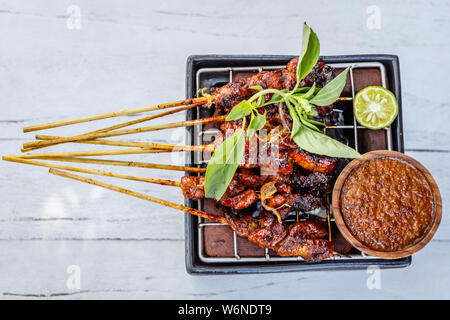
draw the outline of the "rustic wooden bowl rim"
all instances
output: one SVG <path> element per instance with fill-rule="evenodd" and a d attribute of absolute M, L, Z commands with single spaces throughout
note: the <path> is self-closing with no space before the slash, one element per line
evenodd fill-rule
<path fill-rule="evenodd" d="M 367 254 L 388 259 L 396 259 L 409 256 L 423 248 L 433 237 L 440 223 L 442 216 L 442 202 L 440 193 L 437 185 L 434 179 L 426 168 L 416 160 L 400 152 L 384 150 L 376 150 L 364 154 L 362 158 L 355 159 L 348 164 L 341 173 L 338 178 L 333 189 L 332 202 L 333 215 L 337 226 L 339 230 L 347 241 L 359 250 Z M 420 171 L 426 179 L 431 189 L 434 199 L 434 205 L 433 220 L 426 233 L 422 236 L 420 240 L 400 250 L 388 252 L 384 251 L 378 251 L 368 247 L 353 236 L 344 221 L 340 207 L 340 203 L 341 193 L 345 182 L 350 173 L 357 168 L 363 163 L 367 161 L 385 157 L 406 162 Z"/>

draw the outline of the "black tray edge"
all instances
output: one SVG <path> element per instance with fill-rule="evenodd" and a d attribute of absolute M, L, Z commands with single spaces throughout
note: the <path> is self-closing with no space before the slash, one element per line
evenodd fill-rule
<path fill-rule="evenodd" d="M 229 264 L 207 264 L 201 261 L 195 252 L 198 245 L 196 233 L 197 217 L 185 214 L 185 258 L 186 270 L 189 274 L 196 275 L 265 273 L 316 270 L 347 270 L 362 269 L 372 265 L 382 268 L 400 268 L 409 266 L 412 262 L 412 257 L 390 260 L 383 259 L 342 261 L 336 262 L 331 260 L 313 264 L 306 264 L 300 265 L 292 263 L 277 262 L 261 265 L 257 263 L 248 263 L 239 265 Z M 195 91 L 194 87 L 196 70 L 205 67 L 219 67 L 221 62 L 225 66 L 238 66 L 242 63 L 246 66 L 261 65 L 261 62 L 279 65 L 285 64 L 296 56 L 284 55 L 212 55 L 192 55 L 187 58 L 186 69 L 186 99 L 193 98 Z M 396 95 L 399 105 L 399 112 L 393 129 L 397 138 L 394 145 L 394 149 L 400 152 L 404 152 L 404 146 L 402 116 L 402 107 L 400 73 L 399 59 L 398 55 L 378 54 L 365 54 L 361 55 L 323 56 L 319 58 L 326 63 L 339 62 L 351 62 L 356 60 L 360 62 L 377 61 L 385 66 L 389 83 L 389 88 Z M 186 135 L 186 144 L 192 144 L 191 137 L 193 137 L 193 127 L 186 127 L 189 134 Z M 193 153 L 186 153 L 186 166 L 193 164 Z M 197 208 L 196 202 L 185 198 L 185 205 L 193 208 Z M 193 109 L 186 111 L 186 119 L 191 120 L 194 116 Z"/>

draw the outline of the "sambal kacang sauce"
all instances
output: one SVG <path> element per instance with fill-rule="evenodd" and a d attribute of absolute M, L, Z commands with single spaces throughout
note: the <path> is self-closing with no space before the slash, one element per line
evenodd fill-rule
<path fill-rule="evenodd" d="M 380 251 L 397 251 L 413 244 L 422 237 L 433 221 L 434 209 L 432 192 L 427 181 L 421 172 L 407 163 L 388 157 L 366 161 L 352 171 L 346 180 L 341 195 L 341 210 L 345 223 L 355 238 L 370 248 Z"/>

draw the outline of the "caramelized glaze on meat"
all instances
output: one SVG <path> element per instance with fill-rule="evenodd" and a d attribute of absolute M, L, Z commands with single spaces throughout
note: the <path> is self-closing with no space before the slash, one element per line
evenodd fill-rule
<path fill-rule="evenodd" d="M 337 163 L 337 159 L 313 154 L 300 149 L 292 153 L 293 158 L 295 163 L 307 170 L 320 172 L 325 173 L 332 173 L 336 169 Z"/>
<path fill-rule="evenodd" d="M 263 211 L 258 218 L 254 218 L 251 214 L 240 214 L 239 216 L 227 213 L 226 218 L 229 225 L 239 236 L 246 237 L 252 242 L 264 248 L 272 249 L 280 256 L 300 256 L 309 262 L 316 262 L 330 257 L 333 253 L 333 244 L 325 239 L 319 239 L 327 234 L 327 229 L 325 224 L 320 222 L 311 220 L 298 222 L 288 226 L 278 223 L 274 216 L 267 212 Z"/>
<path fill-rule="evenodd" d="M 231 207 L 237 210 L 241 210 L 249 207 L 259 199 L 259 198 L 255 190 L 251 189 L 247 189 L 241 193 L 231 197 L 225 195 L 220 199 L 219 203 L 227 207 Z"/>
<path fill-rule="evenodd" d="M 319 239 L 327 234 L 327 230 L 325 224 L 314 221 L 306 221 L 304 222 L 299 222 L 292 224 L 289 228 L 288 235 L 275 246 L 275 250 L 279 256 L 302 256 L 307 262 L 317 262 L 332 256 L 333 246 L 331 242 L 324 239 Z"/>
<path fill-rule="evenodd" d="M 331 191 L 332 181 L 333 177 L 332 175 L 319 172 L 311 172 L 305 173 L 299 172 L 294 175 L 293 178 L 296 188 L 297 188 L 303 191 L 313 192 L 328 193 Z"/>
<path fill-rule="evenodd" d="M 182 190 L 184 197 L 189 198 L 187 199 L 197 200 L 205 198 L 204 186 L 204 182 L 205 178 L 202 176 L 183 176 L 181 179 L 181 184 L 180 186 Z"/>

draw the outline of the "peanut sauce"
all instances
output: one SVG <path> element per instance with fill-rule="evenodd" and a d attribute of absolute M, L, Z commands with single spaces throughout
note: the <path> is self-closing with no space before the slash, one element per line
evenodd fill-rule
<path fill-rule="evenodd" d="M 346 180 L 341 195 L 341 210 L 345 223 L 355 238 L 370 248 L 380 251 L 397 251 L 415 243 L 424 235 L 434 218 L 434 208 L 432 192 L 428 182 L 420 171 L 405 162 L 392 158 L 385 157 L 366 161 L 352 171 Z"/>

